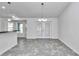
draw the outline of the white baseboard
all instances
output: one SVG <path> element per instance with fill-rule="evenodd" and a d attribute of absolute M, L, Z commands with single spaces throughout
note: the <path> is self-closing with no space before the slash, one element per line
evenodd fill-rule
<path fill-rule="evenodd" d="M 33 37 L 28 37 L 27 39 L 43 39 L 43 38 L 40 38 L 41 37 L 33 38 Z M 56 38 L 46 38 L 46 39 L 59 39 L 57 37 Z M 45 39 L 45 38 L 44 39 Z"/>

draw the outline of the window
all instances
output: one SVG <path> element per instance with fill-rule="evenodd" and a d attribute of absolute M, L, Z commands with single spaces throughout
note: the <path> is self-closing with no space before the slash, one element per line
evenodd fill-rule
<path fill-rule="evenodd" d="M 8 31 L 13 31 L 13 23 L 12 22 L 8 22 Z"/>
<path fill-rule="evenodd" d="M 20 33 L 23 33 L 23 24 L 20 24 Z"/>
<path fill-rule="evenodd" d="M 17 32 L 18 33 L 23 33 L 23 24 L 22 24 L 18 22 L 15 23 L 15 25 L 12 21 L 11 23 L 11 19 L 8 19 L 8 31 L 13 31 L 14 30 L 14 24 L 15 26 L 16 29 L 15 29 Z"/>
<path fill-rule="evenodd" d="M 23 24 L 19 23 L 17 23 L 17 33 L 23 33 Z"/>

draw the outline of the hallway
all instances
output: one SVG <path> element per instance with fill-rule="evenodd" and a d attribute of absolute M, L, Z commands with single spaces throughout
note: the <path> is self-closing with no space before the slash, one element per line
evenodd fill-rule
<path fill-rule="evenodd" d="M 78 54 L 77 54 L 69 48 L 63 43 L 59 40 L 57 39 L 25 39 L 19 38 L 18 40 L 18 44 L 14 47 L 9 50 L 2 55 L 3 56 L 78 56 Z"/>

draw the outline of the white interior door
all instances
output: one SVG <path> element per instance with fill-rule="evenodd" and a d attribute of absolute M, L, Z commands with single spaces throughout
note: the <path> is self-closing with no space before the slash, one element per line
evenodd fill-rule
<path fill-rule="evenodd" d="M 37 30 L 36 32 L 37 38 L 41 38 L 42 36 L 42 23 L 37 21 L 36 24 L 38 25 L 36 26 Z"/>
<path fill-rule="evenodd" d="M 45 22 L 37 22 L 37 34 L 38 38 L 51 38 L 52 33 L 51 30 L 52 30 L 51 23 L 52 22 L 49 21 Z"/>
<path fill-rule="evenodd" d="M 52 31 L 51 22 L 47 21 L 49 22 L 45 22 L 44 27 L 45 25 L 44 30 L 44 37 L 47 38 L 51 38 L 52 36 Z"/>

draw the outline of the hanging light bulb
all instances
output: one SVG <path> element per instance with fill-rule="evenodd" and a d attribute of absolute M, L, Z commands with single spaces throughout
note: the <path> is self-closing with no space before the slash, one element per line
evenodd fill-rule
<path fill-rule="evenodd" d="M 41 9 L 41 13 L 42 17 L 39 19 L 37 20 L 40 21 L 47 21 L 46 17 L 45 19 L 44 16 L 44 3 L 41 3 L 42 8 Z"/>
<path fill-rule="evenodd" d="M 41 19 L 39 19 L 37 20 L 41 22 Z"/>
<path fill-rule="evenodd" d="M 45 20 L 43 19 L 45 18 L 41 18 L 41 21 Z"/>
<path fill-rule="evenodd" d="M 44 20 L 43 18 L 43 21 L 47 21 L 46 17 Z"/>

